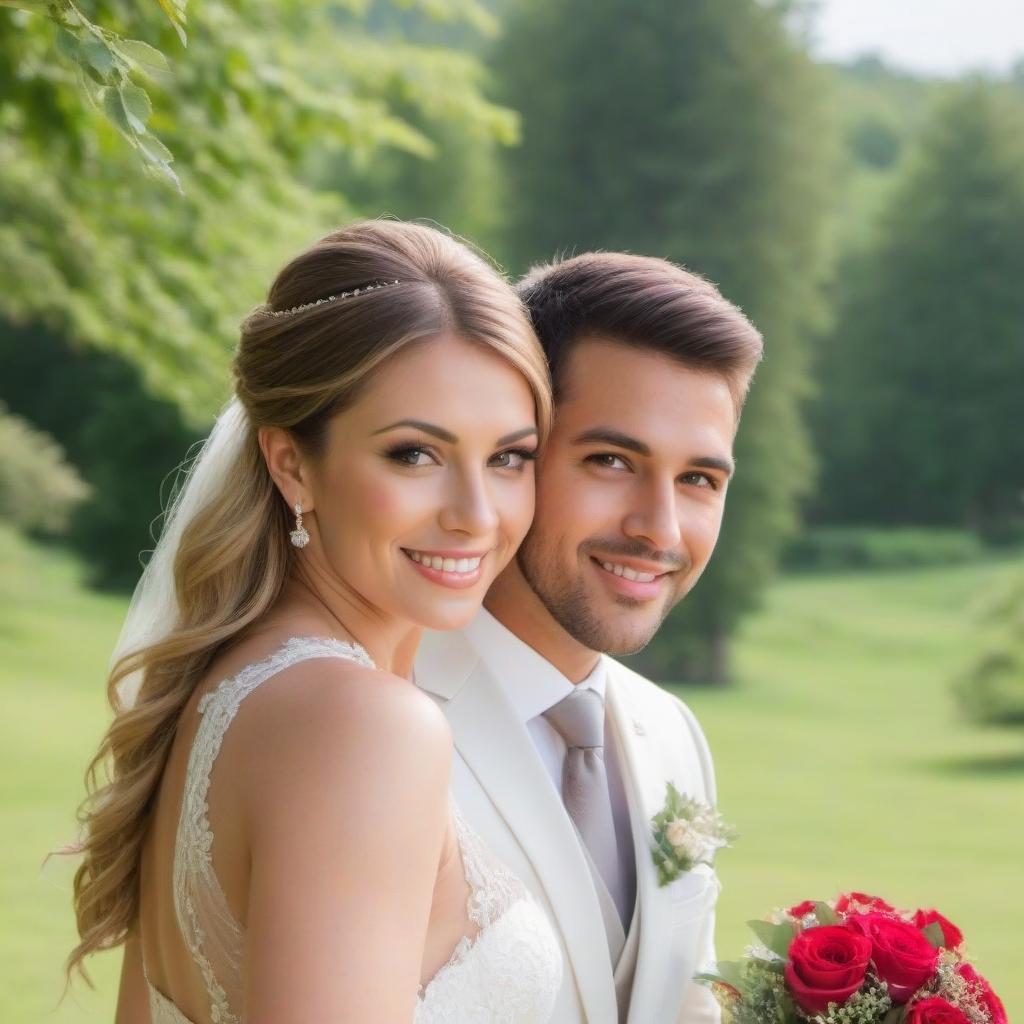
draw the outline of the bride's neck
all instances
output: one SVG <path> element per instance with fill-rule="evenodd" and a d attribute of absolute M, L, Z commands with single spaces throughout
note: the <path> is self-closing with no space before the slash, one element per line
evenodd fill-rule
<path fill-rule="evenodd" d="M 302 566 L 286 582 L 278 607 L 283 615 L 316 624 L 315 628 L 338 638 L 356 642 L 365 649 L 378 668 L 406 678 L 410 677 L 422 630 L 408 621 L 384 615 L 339 580 L 325 577 L 310 566 Z"/>

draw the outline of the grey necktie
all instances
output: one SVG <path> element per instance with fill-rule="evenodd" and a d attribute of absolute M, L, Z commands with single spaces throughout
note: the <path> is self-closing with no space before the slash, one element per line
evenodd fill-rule
<path fill-rule="evenodd" d="M 618 851 L 604 755 L 604 729 L 605 711 L 602 696 L 592 689 L 576 686 L 572 693 L 545 712 L 544 716 L 565 740 L 567 752 L 563 770 L 562 790 L 563 802 L 607 888 L 611 890 L 618 877 Z"/>

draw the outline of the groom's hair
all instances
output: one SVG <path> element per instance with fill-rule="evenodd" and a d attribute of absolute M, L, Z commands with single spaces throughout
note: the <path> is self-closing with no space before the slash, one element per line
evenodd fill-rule
<path fill-rule="evenodd" d="M 730 386 L 737 412 L 742 408 L 753 373 L 762 355 L 762 336 L 740 309 L 724 298 L 712 282 L 665 259 L 615 252 L 591 252 L 532 268 L 517 285 L 518 294 L 528 309 L 535 330 L 547 356 L 557 399 L 562 396 L 565 364 L 574 345 L 584 339 L 599 338 L 641 349 L 665 354 L 686 367 L 722 376 Z"/>

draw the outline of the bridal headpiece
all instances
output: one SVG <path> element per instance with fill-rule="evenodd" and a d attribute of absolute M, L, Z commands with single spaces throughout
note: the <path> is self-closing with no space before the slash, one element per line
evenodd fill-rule
<path fill-rule="evenodd" d="M 338 293 L 282 310 L 274 310 L 265 305 L 258 307 L 253 314 L 277 318 L 292 315 L 346 298 L 362 295 L 382 288 L 394 286 L 402 282 L 396 279 L 388 281 L 379 281 L 369 285 Z"/>

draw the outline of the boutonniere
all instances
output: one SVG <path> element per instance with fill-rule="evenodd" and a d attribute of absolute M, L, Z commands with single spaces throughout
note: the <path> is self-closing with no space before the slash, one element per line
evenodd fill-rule
<path fill-rule="evenodd" d="M 711 858 L 716 850 L 731 845 L 739 835 L 715 809 L 680 793 L 672 783 L 668 781 L 665 807 L 652 818 L 653 845 L 652 856 L 659 875 L 659 886 L 665 886 L 700 863 L 711 864 Z"/>

